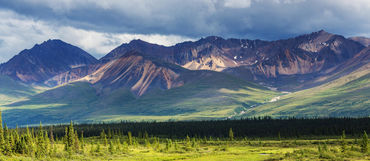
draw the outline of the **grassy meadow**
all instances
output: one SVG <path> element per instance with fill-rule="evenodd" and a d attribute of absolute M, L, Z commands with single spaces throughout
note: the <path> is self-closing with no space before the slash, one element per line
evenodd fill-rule
<path fill-rule="evenodd" d="M 232 141 L 227 139 L 213 138 L 198 138 L 182 139 L 152 138 L 146 139 L 134 137 L 131 145 L 127 136 L 118 137 L 114 136 L 113 138 L 109 138 L 106 143 L 103 138 L 97 137 L 85 138 L 83 144 L 80 141 L 79 150 L 75 152 L 67 152 L 62 141 L 56 141 L 48 154 L 44 156 L 37 157 L 33 154 L 26 155 L 14 154 L 0 156 L 0 160 L 92 160 L 130 160 L 134 161 L 143 160 L 197 160 L 202 161 L 210 160 L 221 161 L 232 160 L 239 161 L 278 160 L 370 160 L 370 153 L 362 153 L 359 139 L 345 139 L 345 150 L 343 150 L 342 140 L 337 139 L 307 140 L 284 139 L 280 140 L 237 138 Z"/>
<path fill-rule="evenodd" d="M 0 160 L 13 160 L 17 161 L 32 160 L 84 160 L 88 161 L 105 160 L 130 160 L 135 161 L 158 160 L 193 160 L 206 161 L 210 160 L 221 161 L 238 160 L 242 161 L 299 160 L 370 160 L 369 140 L 366 131 L 369 131 L 369 118 L 357 118 L 297 119 L 283 120 L 264 117 L 245 120 L 203 121 L 181 122 L 131 122 L 88 124 L 76 124 L 44 126 L 40 123 L 39 127 L 26 127 L 9 129 L 5 124 L 0 123 Z"/>

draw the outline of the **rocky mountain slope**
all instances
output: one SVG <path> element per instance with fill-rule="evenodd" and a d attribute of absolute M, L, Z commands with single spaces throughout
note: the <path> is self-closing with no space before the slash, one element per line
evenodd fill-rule
<path fill-rule="evenodd" d="M 334 67 L 352 58 L 365 47 L 359 43 L 339 35 L 331 34 L 322 30 L 290 39 L 267 42 L 269 41 L 236 39 L 225 39 L 213 36 L 201 39 L 197 41 L 180 43 L 173 46 L 168 47 L 152 44 L 139 40 L 134 40 L 127 44 L 123 44 L 115 49 L 100 60 L 102 62 L 107 62 L 120 56 L 131 50 L 139 51 L 167 62 L 179 65 L 190 70 L 209 70 L 226 72 L 250 81 L 262 82 L 267 85 L 275 87 L 284 90 L 298 90 L 305 87 L 292 84 L 288 86 L 282 85 L 288 79 L 292 79 L 289 81 L 300 80 L 293 83 L 298 84 L 317 77 L 317 73 Z"/>
<path fill-rule="evenodd" d="M 146 56 L 136 51 L 129 51 L 124 55 L 120 57 L 108 62 L 91 74 L 82 79 L 102 88 L 108 88 L 112 90 L 117 88 L 126 87 L 132 91 L 136 95 L 140 96 L 142 95 L 151 89 L 155 88 L 165 90 L 181 86 L 185 83 L 179 79 L 181 72 L 186 71 L 180 67 L 163 62 L 157 61 Z"/>
<path fill-rule="evenodd" d="M 349 39 L 353 40 L 360 43 L 365 46 L 370 46 L 370 38 L 362 37 L 350 37 Z"/>
<path fill-rule="evenodd" d="M 71 70 L 72 69 L 82 67 L 87 65 L 92 64 L 97 62 L 97 60 L 89 54 L 81 49 L 72 45 L 66 43 L 60 40 L 49 40 L 40 44 L 35 45 L 33 48 L 24 50 L 5 63 L 0 66 L 0 75 L 6 75 L 14 79 L 21 81 L 25 83 L 34 83 L 41 84 L 52 77 L 57 75 Z"/>
<path fill-rule="evenodd" d="M 8 85 L 16 87 L 0 89 L 0 107 L 4 109 L 5 119 L 22 124 L 45 122 L 51 123 L 66 122 L 73 120 L 82 122 L 91 121 L 137 120 L 156 120 L 223 119 L 229 117 L 240 117 L 262 115 L 270 115 L 278 117 L 300 116 L 304 117 L 327 116 L 361 116 L 368 115 L 370 48 L 352 39 L 347 39 L 342 36 L 328 33 L 323 30 L 288 39 L 272 41 L 237 39 L 228 39 L 212 36 L 193 42 L 185 42 L 170 46 L 163 46 L 136 40 L 121 45 L 99 60 L 78 48 L 58 40 L 51 40 L 24 51 L 0 66 L 0 86 L 4 87 Z M 33 85 L 49 85 L 54 88 L 41 88 Z M 286 94 L 283 89 L 294 93 Z"/>

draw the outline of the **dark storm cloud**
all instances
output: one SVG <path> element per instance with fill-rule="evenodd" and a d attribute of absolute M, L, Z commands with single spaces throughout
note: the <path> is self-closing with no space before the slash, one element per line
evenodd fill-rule
<path fill-rule="evenodd" d="M 153 43 L 164 45 L 172 45 L 182 41 L 194 40 L 211 35 L 226 37 L 273 40 L 286 38 L 323 29 L 333 33 L 349 36 L 361 36 L 370 37 L 370 0 L 0 0 L 0 48 L 0 63 L 6 61 L 23 49 L 32 47 L 36 43 L 40 43 L 48 39 L 61 39 L 72 44 L 76 45 L 98 57 L 102 56 L 120 44 L 129 42 L 133 39 L 141 39 Z"/>
<path fill-rule="evenodd" d="M 75 1 L 67 0 L 61 1 L 27 0 L 11 0 L 13 1 L 2 0 L 0 3 L 1 8 L 12 10 L 20 14 L 62 25 L 69 25 L 74 27 L 102 32 L 150 34 L 154 33 L 166 35 L 173 34 L 191 37 L 198 37 L 210 35 L 218 35 L 228 37 L 243 37 L 269 39 L 278 39 L 322 29 L 332 32 L 349 36 L 354 35 L 362 35 L 367 36 L 370 31 L 370 2 L 366 0 L 288 0 L 228 0 L 224 1 L 206 0 L 166 0 L 148 1 L 144 0 L 140 1 L 133 0 L 125 1 L 99 1 L 83 0 Z"/>

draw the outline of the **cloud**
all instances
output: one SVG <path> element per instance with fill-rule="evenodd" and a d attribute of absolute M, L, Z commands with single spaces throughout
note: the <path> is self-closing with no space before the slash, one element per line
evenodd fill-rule
<path fill-rule="evenodd" d="M 179 0 L 159 0 L 155 1 L 139 0 L 106 0 L 102 1 L 88 0 L 81 0 L 77 1 L 69 0 L 57 0 L 53 1 L 45 0 L 34 0 L 30 1 L 18 0 L 0 1 L 0 7 L 12 10 L 20 14 L 30 16 L 36 19 L 93 31 L 113 33 L 155 34 L 166 35 L 179 35 L 195 38 L 210 35 L 217 35 L 227 37 L 235 37 L 269 39 L 278 39 L 322 29 L 339 34 L 350 35 L 369 32 L 370 19 L 368 17 L 370 14 L 370 1 L 366 0 L 355 0 L 351 1 L 345 0 L 236 0 L 189 0 L 185 1 Z"/>
<path fill-rule="evenodd" d="M 29 47 L 35 42 L 41 42 L 45 39 L 54 38 L 62 38 L 84 48 L 93 53 L 102 53 L 112 47 L 118 42 L 134 38 L 139 38 L 165 44 L 212 35 L 240 38 L 276 40 L 323 29 L 333 33 L 349 36 L 370 36 L 370 0 L 364 0 L 242 0 L 158 0 L 154 1 L 142 0 L 106 0 L 102 1 L 92 0 L 34 0 L 30 1 L 22 0 L 3 1 L 0 4 L 0 10 L 12 12 L 11 20 L 5 15 L 0 14 L 1 22 L 0 30 L 3 42 L 0 52 L 13 53 L 9 50 L 21 50 L 15 43 L 23 44 Z M 3 27 L 16 22 L 20 24 L 5 28 Z M 22 36 L 19 31 L 24 31 Z M 3 46 L 9 46 L 6 50 Z M 61 34 L 64 31 L 66 36 Z"/>
<path fill-rule="evenodd" d="M 251 0 L 225 0 L 224 5 L 225 7 L 234 8 L 249 8 L 251 5 Z"/>
<path fill-rule="evenodd" d="M 60 39 L 77 46 L 89 52 L 98 58 L 102 56 L 122 43 L 127 43 L 134 39 L 141 39 L 153 43 L 169 46 L 180 42 L 194 40 L 186 37 L 175 35 L 145 34 L 119 33 L 98 32 L 96 31 L 81 29 L 69 26 L 59 26 L 58 24 L 48 23 L 44 21 L 34 19 L 20 15 L 11 11 L 0 10 L 0 16 L 2 19 L 0 22 L 0 63 L 8 60 L 23 49 L 30 48 L 37 43 L 41 43 L 46 40 L 51 39 Z"/>

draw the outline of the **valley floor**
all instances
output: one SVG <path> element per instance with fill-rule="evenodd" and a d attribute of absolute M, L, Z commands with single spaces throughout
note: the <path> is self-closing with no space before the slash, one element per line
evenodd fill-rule
<path fill-rule="evenodd" d="M 66 152 L 62 143 L 56 143 L 56 150 L 45 157 L 39 157 L 15 154 L 10 156 L 0 156 L 0 160 L 95 160 L 131 160 L 135 161 L 142 160 L 197 160 L 204 161 L 208 160 L 217 161 L 231 160 L 236 161 L 281 160 L 370 160 L 370 154 L 361 152 L 361 148 L 359 145 L 360 140 L 354 139 L 346 139 L 345 144 L 340 140 L 336 139 L 324 140 L 265 140 L 253 139 L 255 140 L 242 139 L 235 141 L 197 139 L 187 140 L 174 140 L 173 142 L 168 139 L 163 140 L 150 144 L 150 141 L 142 144 L 138 142 L 132 145 L 117 143 L 104 144 L 104 141 L 99 144 L 99 139 L 86 138 L 86 142 L 79 152 L 71 154 Z"/>

